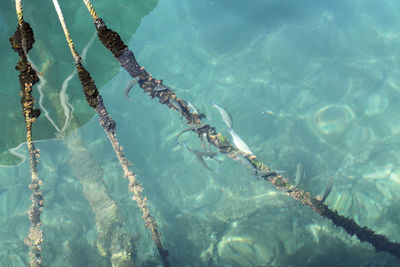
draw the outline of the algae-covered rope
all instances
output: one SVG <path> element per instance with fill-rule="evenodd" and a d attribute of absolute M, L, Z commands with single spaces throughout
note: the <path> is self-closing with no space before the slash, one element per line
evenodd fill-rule
<path fill-rule="evenodd" d="M 82 65 L 80 56 L 75 49 L 67 28 L 60 8 L 57 0 L 52 0 L 65 34 L 69 46 L 77 68 L 80 81 L 82 85 L 86 99 L 89 105 L 94 108 L 99 117 L 100 123 L 108 138 L 114 150 L 119 161 L 125 177 L 128 178 L 129 184 L 129 189 L 134 195 L 132 199 L 136 202 L 142 213 L 142 218 L 144 219 L 146 227 L 150 228 L 152 233 L 152 237 L 156 245 L 164 266 L 170 266 L 168 259 L 168 251 L 163 248 L 160 239 L 160 234 L 158 230 L 158 226 L 154 219 L 150 214 L 147 204 L 147 198 L 142 196 L 143 187 L 136 179 L 136 175 L 129 169 L 129 165 L 131 165 L 124 155 L 122 147 L 119 144 L 116 134 L 116 123 L 108 113 L 94 82 L 89 73 Z"/>
<path fill-rule="evenodd" d="M 40 217 L 43 207 L 44 201 L 40 186 L 42 182 L 39 177 L 37 169 L 37 165 L 39 156 L 39 150 L 35 148 L 32 138 L 32 125 L 41 113 L 39 109 L 34 108 L 34 100 L 32 94 L 32 88 L 39 80 L 37 74 L 28 60 L 27 53 L 32 47 L 34 40 L 33 31 L 28 23 L 23 20 L 23 13 L 21 0 L 16 0 L 16 11 L 18 19 L 18 25 L 15 33 L 10 39 L 12 47 L 18 54 L 20 59 L 16 67 L 17 70 L 20 71 L 19 78 L 22 94 L 21 102 L 26 126 L 26 138 L 30 159 L 31 183 L 29 187 L 32 193 L 31 198 L 32 203 L 28 213 L 30 224 L 30 231 L 28 236 L 24 242 L 29 246 L 30 266 L 38 267 L 42 266 L 41 245 L 43 238 L 43 233 L 40 228 L 41 224 Z"/>
<path fill-rule="evenodd" d="M 132 51 L 123 42 L 118 34 L 107 27 L 102 19 L 97 16 L 89 0 L 83 0 L 91 15 L 100 40 L 104 46 L 108 48 L 114 56 L 132 77 L 139 80 L 140 87 L 153 98 L 158 97 L 161 104 L 165 104 L 170 108 L 177 111 L 186 119 L 189 124 L 200 124 L 201 122 L 199 114 L 191 112 L 184 100 L 177 97 L 175 93 L 169 88 L 162 90 L 155 90 L 156 87 L 162 86 L 162 80 L 158 80 L 152 77 L 152 75 L 139 65 Z M 308 206 L 322 216 L 331 220 L 336 226 L 340 226 L 351 236 L 356 235 L 359 240 L 368 242 L 374 246 L 377 251 L 385 251 L 395 256 L 400 259 L 400 244 L 388 240 L 385 236 L 377 234 L 366 227 L 361 227 L 352 219 L 340 215 L 335 211 L 332 210 L 319 199 L 314 197 L 308 192 L 295 188 L 283 177 L 279 174 L 263 176 L 263 178 L 272 183 L 278 190 L 285 190 L 286 194 Z M 226 137 L 217 132 L 215 128 L 205 123 L 204 126 L 193 130 L 200 138 L 205 134 L 209 142 L 218 148 L 220 152 L 225 154 L 235 160 L 239 157 L 246 157 L 260 174 L 270 170 L 270 168 L 257 159 L 255 155 L 248 155 L 240 151 L 229 142 Z"/>

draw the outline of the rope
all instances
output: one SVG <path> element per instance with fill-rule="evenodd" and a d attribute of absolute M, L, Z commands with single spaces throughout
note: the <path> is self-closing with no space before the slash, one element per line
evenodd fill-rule
<path fill-rule="evenodd" d="M 90 74 L 82 65 L 80 56 L 78 54 L 75 49 L 67 28 L 60 8 L 57 0 L 52 0 L 54 4 L 57 13 L 73 57 L 77 68 L 79 77 L 89 106 L 94 108 L 99 117 L 100 123 L 108 138 L 120 163 L 122 169 L 124 173 L 124 177 L 128 178 L 129 184 L 129 189 L 134 195 L 132 199 L 137 202 L 138 207 L 142 212 L 142 217 L 145 222 L 145 226 L 151 229 L 153 239 L 163 262 L 164 266 L 170 266 L 167 257 L 169 252 L 163 248 L 160 239 L 160 234 L 158 231 L 158 226 L 152 216 L 151 216 L 147 206 L 147 198 L 142 196 L 143 186 L 138 182 L 137 182 L 135 174 L 129 169 L 130 162 L 125 157 L 116 135 L 116 123 L 108 113 L 102 99 Z M 88 8 L 92 8 L 91 14 L 95 17 L 97 16 L 91 5 L 87 0 Z"/>
<path fill-rule="evenodd" d="M 41 244 L 43 240 L 43 233 L 40 228 L 41 224 L 40 217 L 44 203 L 43 194 L 40 188 L 42 184 L 37 171 L 37 167 L 40 150 L 36 149 L 32 141 L 32 124 L 40 115 L 40 110 L 34 107 L 34 100 L 32 94 L 32 88 L 39 80 L 38 76 L 29 61 L 27 56 L 28 52 L 32 47 L 34 40 L 33 31 L 28 23 L 24 22 L 23 17 L 23 13 L 21 0 L 16 0 L 16 11 L 18 19 L 18 25 L 15 33 L 10 39 L 12 47 L 18 54 L 20 59 L 15 69 L 20 70 L 19 78 L 22 94 L 21 102 L 26 126 L 26 138 L 30 158 L 31 183 L 29 187 L 32 193 L 31 198 L 32 203 L 28 213 L 30 224 L 30 230 L 25 242 L 29 247 L 30 262 L 30 266 L 35 267 L 42 267 Z"/>
<path fill-rule="evenodd" d="M 59 19 L 62 27 L 68 44 L 75 62 L 77 65 L 81 60 L 75 49 L 74 45 L 71 38 L 65 22 L 64 18 L 57 0 L 52 0 Z"/>
<path fill-rule="evenodd" d="M 83 1 L 87 8 L 93 19 L 97 19 L 98 17 L 92 5 L 89 0 L 83 0 Z"/>
<path fill-rule="evenodd" d="M 162 85 L 162 80 L 156 79 L 137 62 L 133 53 L 114 30 L 108 29 L 103 20 L 97 16 L 92 16 L 93 22 L 95 26 L 100 40 L 106 48 L 108 48 L 124 69 L 134 78 L 139 80 L 140 87 L 150 96 L 159 98 L 159 102 L 168 106 L 169 108 L 177 111 L 187 120 L 188 124 L 202 124 L 201 120 L 202 114 L 192 113 L 184 100 L 177 97 L 174 91 L 167 87 L 165 90 L 155 90 L 155 88 Z M 356 235 L 359 240 L 368 242 L 374 246 L 377 251 L 385 251 L 395 256 L 400 259 L 400 244 L 388 240 L 385 236 L 377 234 L 366 227 L 359 226 L 353 219 L 347 218 L 330 209 L 318 198 L 313 197 L 310 193 L 293 187 L 287 180 L 279 174 L 275 173 L 274 175 L 261 175 L 265 180 L 270 182 L 279 190 L 284 190 L 286 194 L 308 206 L 322 216 L 332 221 L 335 225 L 343 228 L 350 235 Z M 203 126 L 192 130 L 201 138 L 205 134 L 209 142 L 213 144 L 220 152 L 235 160 L 244 157 L 249 160 L 258 173 L 267 173 L 271 169 L 257 159 L 256 156 L 243 153 L 230 143 L 227 138 L 218 133 L 215 128 L 207 124 L 203 124 Z M 86 5 L 91 13 L 92 6 Z M 90 0 L 83 0 L 86 4 Z"/>
<path fill-rule="evenodd" d="M 24 21 L 23 18 L 23 12 L 21 0 L 15 0 L 16 8 L 16 12 L 18 20 L 18 24 L 21 25 L 22 25 Z"/>

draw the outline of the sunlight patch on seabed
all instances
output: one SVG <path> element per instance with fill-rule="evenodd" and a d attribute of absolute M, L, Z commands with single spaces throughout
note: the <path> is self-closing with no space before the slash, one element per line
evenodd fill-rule
<path fill-rule="evenodd" d="M 389 101 L 387 97 L 379 94 L 377 93 L 372 93 L 367 99 L 366 104 L 365 113 L 367 116 L 371 116 L 376 115 L 383 112 L 387 109 L 389 105 Z"/>
<path fill-rule="evenodd" d="M 311 110 L 308 116 L 308 121 L 310 126 L 314 133 L 322 138 L 333 136 L 338 136 L 343 133 L 352 122 L 354 120 L 355 116 L 354 112 L 347 105 L 341 105 L 329 104 L 317 109 Z"/>
<path fill-rule="evenodd" d="M 269 249 L 264 245 L 259 243 L 250 237 L 238 236 L 224 236 L 218 244 L 217 247 L 218 252 L 218 256 L 223 263 L 234 266 L 256 266 L 261 263 L 265 264 L 270 263 L 273 258 Z"/>
<path fill-rule="evenodd" d="M 312 234 L 314 241 L 318 243 L 319 241 L 320 232 L 324 229 L 325 229 L 325 227 L 315 223 L 311 224 L 308 224 L 306 227 L 307 230 Z"/>
<path fill-rule="evenodd" d="M 391 181 L 396 183 L 399 184 L 400 187 L 400 168 L 399 168 L 397 169 L 390 174 L 390 178 L 389 178 Z"/>

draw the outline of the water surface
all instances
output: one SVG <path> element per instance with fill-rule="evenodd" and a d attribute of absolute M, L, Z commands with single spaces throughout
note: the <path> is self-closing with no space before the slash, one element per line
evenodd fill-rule
<path fill-rule="evenodd" d="M 396 242 L 400 242 L 398 227 L 400 221 L 398 200 L 400 185 L 399 152 L 400 84 L 398 67 L 400 40 L 398 32 L 400 20 L 400 4 L 395 1 L 381 1 L 378 6 L 374 1 L 247 1 L 197 1 L 193 3 L 163 0 L 141 21 L 135 33 L 128 18 L 137 19 L 151 10 L 121 1 L 118 5 L 92 3 L 108 25 L 119 32 L 134 52 L 141 65 L 175 91 L 179 97 L 194 103 L 210 119 L 203 121 L 214 126 L 224 135 L 229 136 L 217 110 L 210 105 L 212 101 L 226 108 L 233 116 L 233 128 L 260 160 L 274 169 L 285 170 L 285 175 L 293 184 L 297 163 L 302 163 L 306 174 L 299 188 L 321 196 L 330 179 L 334 179 L 334 187 L 326 202 L 329 207 Z M 378 253 L 368 244 L 362 243 L 264 181 L 256 179 L 248 168 L 222 155 L 217 156 L 222 162 L 205 160 L 214 172 L 205 169 L 188 150 L 175 143 L 175 136 L 185 127 L 178 114 L 150 98 L 137 86 L 131 90 L 131 102 L 125 99 L 123 92 L 131 77 L 115 63 L 96 38 L 90 50 L 97 54 L 87 58 L 87 66 L 99 87 L 109 112 L 117 122 L 118 138 L 149 200 L 149 208 L 159 225 L 163 244 L 170 254 L 169 258 L 173 266 L 339 266 L 397 266 L 399 261 L 385 253 Z M 54 138 L 57 132 L 45 116 L 41 116 L 34 130 L 39 139 L 56 139 L 36 143 L 41 152 L 39 174 L 43 182 L 45 205 L 42 217 L 44 234 L 43 257 L 46 265 L 75 266 L 90 264 L 109 265 L 96 248 L 96 221 L 75 170 L 86 166 L 73 164 L 69 156 L 82 146 L 101 172 L 111 196 L 117 203 L 125 223 L 123 230 L 137 237 L 137 260 L 141 265 L 150 266 L 160 264 L 153 242 L 131 197 L 114 153 L 97 120 L 85 105 L 76 75 L 68 86 L 68 96 L 72 105 L 81 103 L 82 109 L 74 106 L 74 117 L 82 127 L 67 134 L 63 140 Z M 19 266 L 27 260 L 27 248 L 23 242 L 29 227 L 26 211 L 29 206 L 29 163 L 24 161 L 18 165 L 0 168 L 0 250 L 0 260 L 11 266 Z M 51 51 L 38 26 L 38 33 L 32 57 L 41 70 L 50 54 L 52 63 L 63 56 L 70 67 L 49 66 L 49 82 L 52 78 L 57 89 L 74 68 L 66 44 L 62 42 L 61 29 L 53 25 L 60 41 L 56 51 Z M 85 9 L 81 6 L 72 27 L 85 33 L 75 37 L 79 52 L 90 39 L 93 29 Z M 7 94 L 16 103 L 8 108 L 15 118 L 1 135 L 3 141 L 11 131 L 20 133 L 24 127 L 16 94 Z M 60 126 L 65 122 L 64 109 L 48 99 L 43 104 Z M 5 70 L 10 87 L 17 88 L 17 73 L 13 69 L 15 57 Z M 192 148 L 201 149 L 200 140 L 189 132 L 180 137 Z M 22 145 L 13 152 L 26 155 L 26 145 Z M 10 22 L 6 28 L 10 36 L 16 22 Z M 37 17 L 26 8 L 26 19 Z M 4 140 L 3 148 L 17 147 L 18 141 L 11 146 Z M 59 100 L 59 91 L 53 90 L 54 98 Z M 83 140 L 79 148 L 76 144 L 77 139 Z M 51 99 L 51 93 L 45 92 L 44 96 Z"/>

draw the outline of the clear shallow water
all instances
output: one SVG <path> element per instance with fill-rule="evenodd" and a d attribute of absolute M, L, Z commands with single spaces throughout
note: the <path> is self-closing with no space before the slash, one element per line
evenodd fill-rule
<path fill-rule="evenodd" d="M 92 111 L 81 96 L 79 79 L 70 77 L 74 72 L 75 67 L 66 43 L 64 35 L 51 2 L 46 2 L 35 0 L 24 4 L 24 16 L 34 29 L 35 45 L 29 53 L 31 61 L 42 73 L 41 80 L 34 93 L 38 105 L 41 109 L 44 119 L 38 120 L 35 129 L 35 139 L 45 139 L 54 138 L 55 133 L 60 131 L 66 133 L 88 122 L 93 115 Z M 8 39 L 15 31 L 17 23 L 14 1 L 2 1 L 0 13 L 0 55 L 7 67 L 0 72 L 0 78 L 4 87 L 0 92 L 0 106 L 5 110 L 0 117 L 2 125 L 14 125 L 0 133 L 0 165 L 8 166 L 17 164 L 21 161 L 9 151 L 25 140 L 24 123 L 21 119 L 21 110 L 16 108 L 20 105 L 20 98 L 16 96 L 18 92 L 18 74 L 14 68 L 19 56 L 12 50 Z M 80 1 L 68 1 L 60 4 L 64 14 L 71 36 L 86 62 L 86 66 L 91 69 L 92 75 L 96 82 L 97 86 L 101 87 L 117 73 L 119 65 L 113 58 L 111 54 L 104 53 L 104 49 L 99 42 L 94 42 L 95 31 L 91 22 L 90 16 L 85 7 Z M 101 0 L 97 1 L 98 11 L 112 17 L 118 14 L 119 20 L 111 23 L 124 39 L 129 39 L 136 30 L 142 18 L 156 6 L 157 0 L 145 1 L 114 1 L 113 13 L 108 6 L 108 1 Z M 73 118 L 76 123 L 74 127 L 68 122 Z M 133 10 L 130 12 L 122 12 L 125 10 Z M 68 98 L 68 104 L 63 100 Z M 60 109 L 60 105 L 66 107 Z"/>
<path fill-rule="evenodd" d="M 259 158 L 273 168 L 286 170 L 285 176 L 292 182 L 297 162 L 303 163 L 306 176 L 300 188 L 321 196 L 329 179 L 334 178 L 334 188 L 326 203 L 332 208 L 394 241 L 400 242 L 398 193 L 400 188 L 399 152 L 399 86 L 397 66 L 398 62 L 400 7 L 395 1 L 386 1 L 377 5 L 372 1 L 337 1 L 333 3 L 309 0 L 301 3 L 297 1 L 249 1 L 245 5 L 237 1 L 207 1 L 188 4 L 175 1 L 160 1 L 153 11 L 143 19 L 129 43 L 141 64 L 156 77 L 175 90 L 178 96 L 194 103 L 224 135 L 228 135 L 218 113 L 210 104 L 213 100 L 227 109 L 233 116 L 235 130 Z M 373 248 L 350 237 L 331 223 L 262 181 L 256 180 L 247 168 L 221 155 L 222 163 L 207 161 L 213 172 L 204 169 L 188 151 L 175 143 L 175 137 L 183 127 L 178 115 L 144 94 L 135 86 L 131 92 L 131 103 L 124 98 L 123 91 L 130 79 L 122 69 L 101 90 L 107 109 L 117 122 L 118 137 L 148 197 L 151 212 L 159 224 L 163 245 L 169 250 L 171 264 L 178 266 L 339 266 L 395 266 L 399 263 L 387 253 L 376 253 Z M 85 166 L 72 165 L 69 157 L 74 151 L 74 143 L 79 137 L 102 172 L 111 196 L 118 204 L 125 223 L 124 230 L 138 236 L 138 262 L 152 266 L 158 262 L 154 245 L 133 202 L 117 161 L 95 116 L 85 125 L 62 140 L 43 141 L 36 144 L 41 151 L 39 173 L 44 183 L 45 207 L 42 219 L 46 241 L 43 246 L 43 258 L 48 266 L 80 266 L 100 261 L 101 257 L 96 248 L 96 222 L 74 171 Z M 19 266 L 26 261 L 27 249 L 23 242 L 29 227 L 26 212 L 29 206 L 29 164 L 23 161 L 19 166 L 0 168 L 1 260 L 11 266 Z M 200 141 L 193 135 L 187 132 L 180 140 L 186 140 L 191 147 L 200 148 Z M 108 18 L 99 11 L 110 27 L 120 31 L 116 13 Z M 88 67 L 95 79 L 109 73 L 108 69 L 95 70 Z M 26 146 L 22 145 L 16 152 L 26 154 Z M 79 87 L 71 84 L 70 88 L 77 91 Z M 109 56 L 105 49 L 101 55 Z"/>

